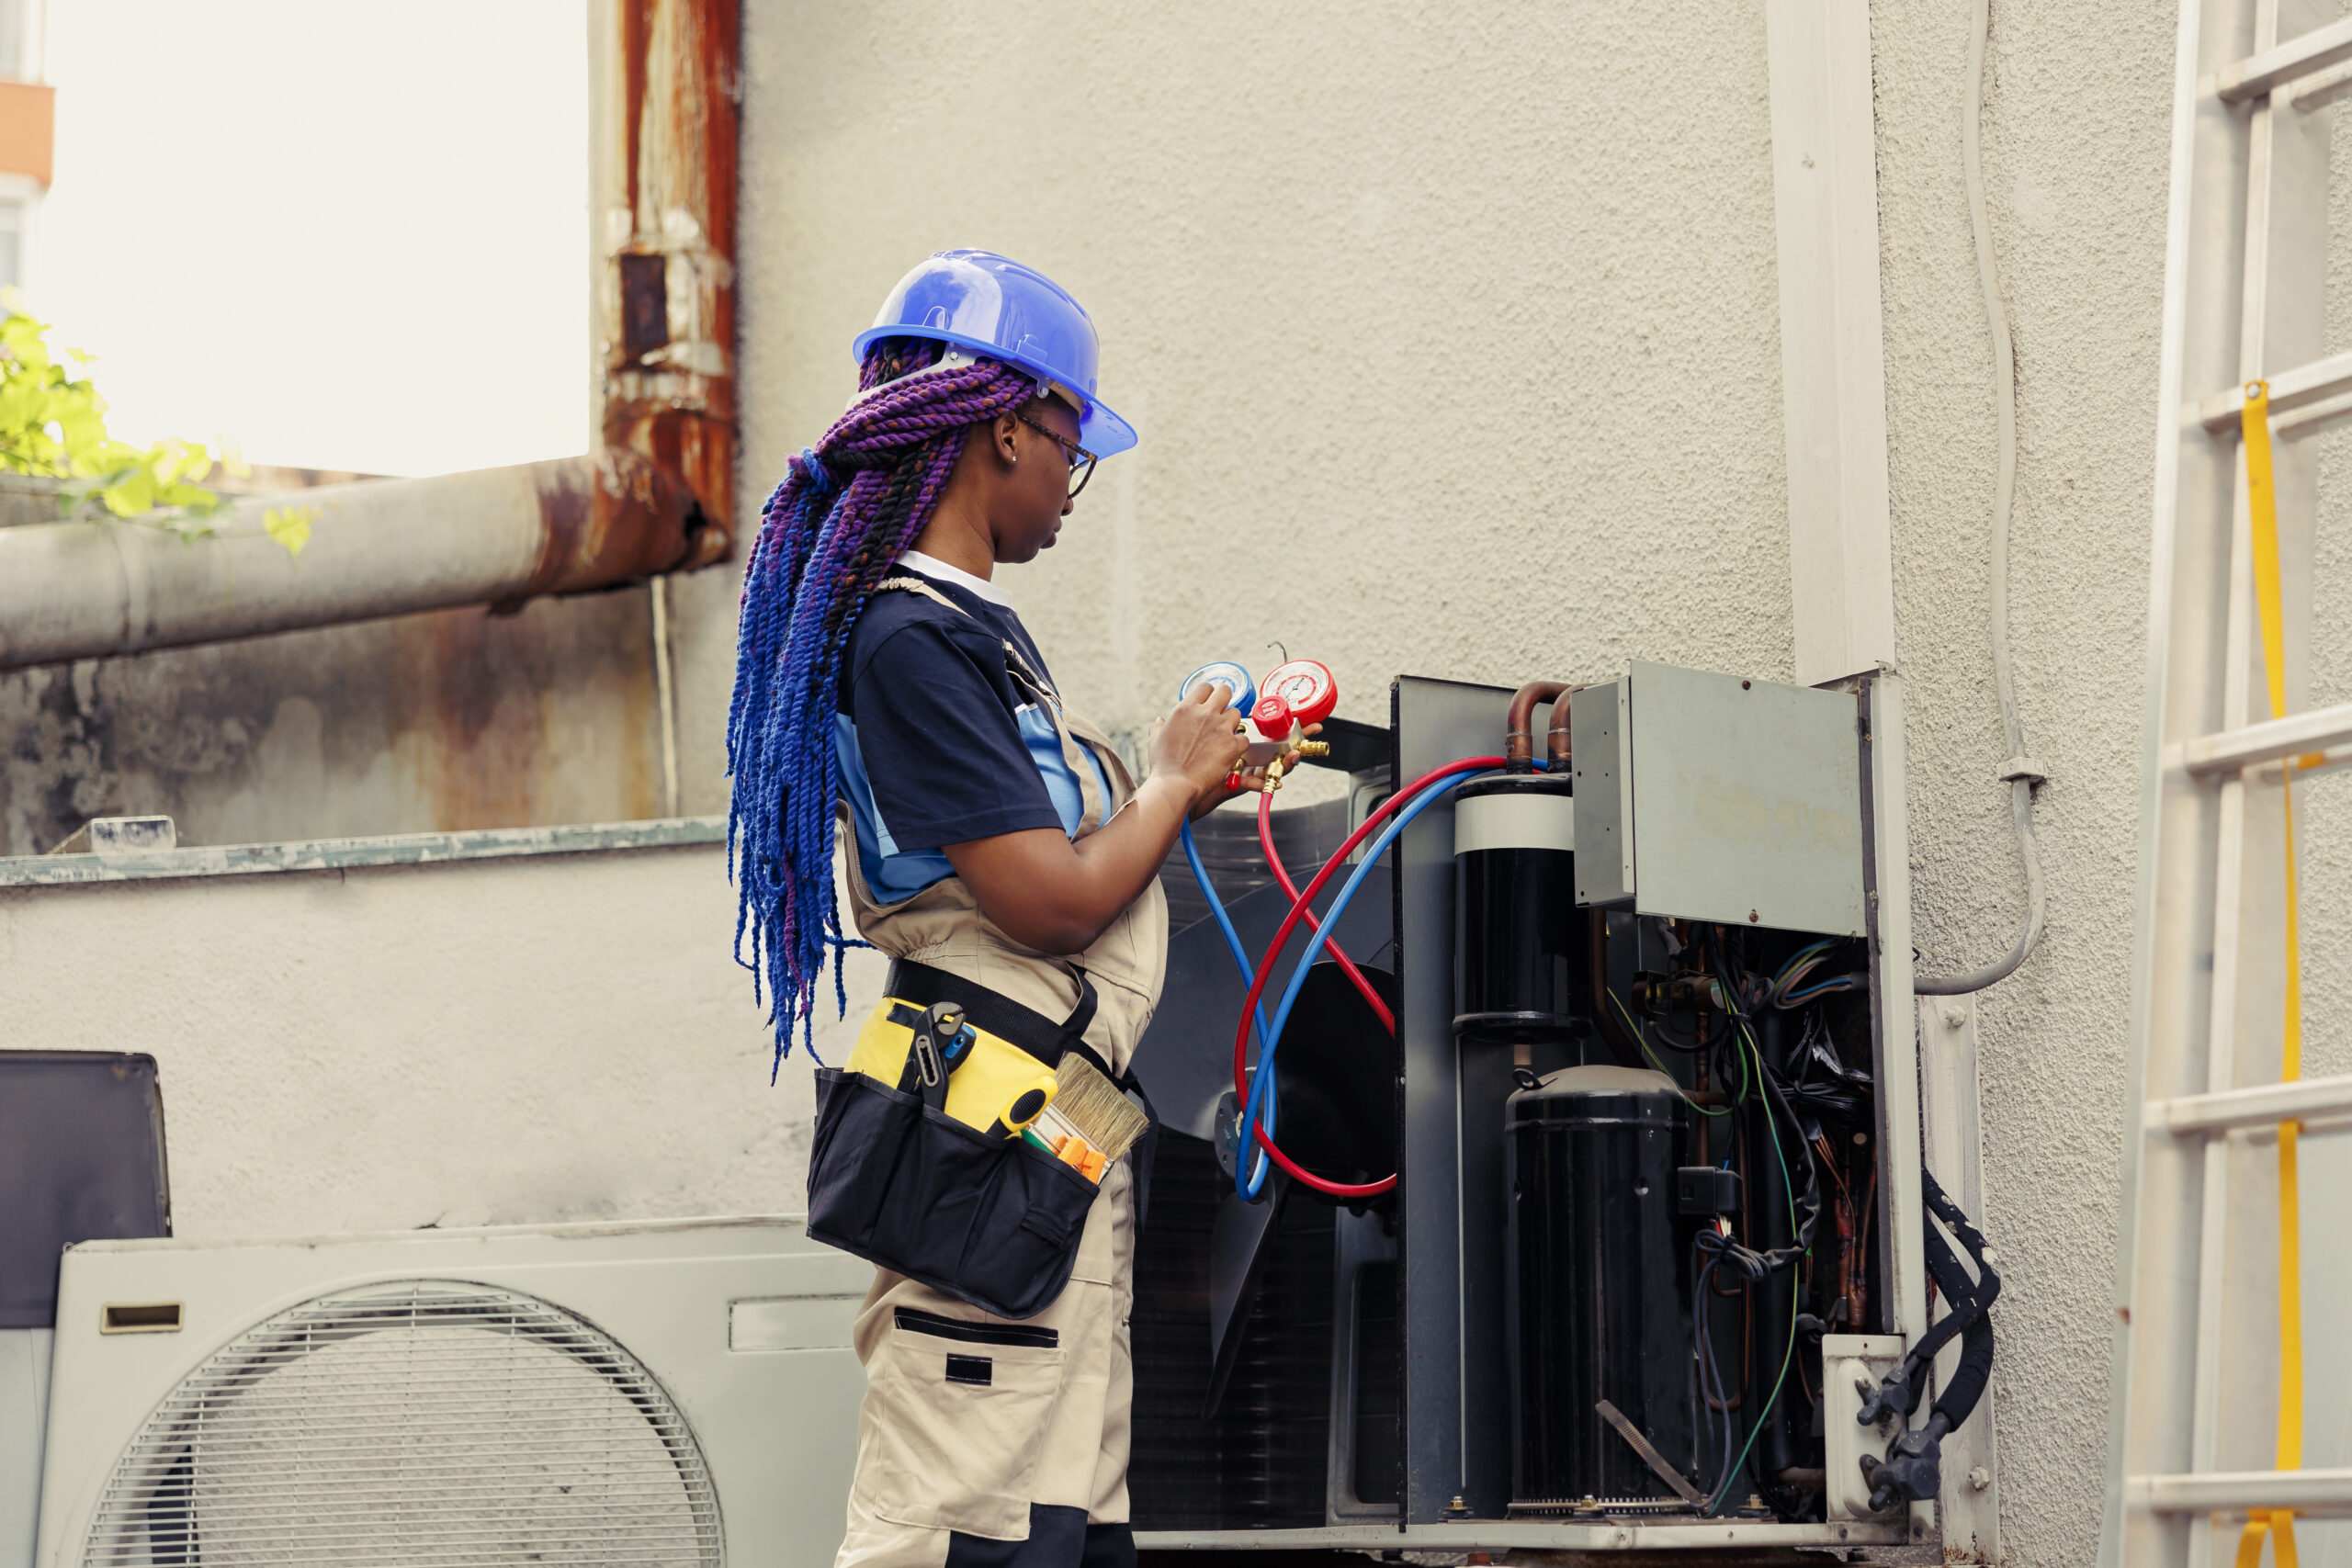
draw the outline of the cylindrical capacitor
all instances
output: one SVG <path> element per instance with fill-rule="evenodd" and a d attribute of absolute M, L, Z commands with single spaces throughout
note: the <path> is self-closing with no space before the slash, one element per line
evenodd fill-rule
<path fill-rule="evenodd" d="M 1509 1098 L 1505 1112 L 1510 1213 L 1506 1249 L 1506 1309 L 1513 1394 L 1513 1499 L 1519 1505 L 1675 1495 L 1597 1406 L 1606 1399 L 1672 1464 L 1704 1487 L 1715 1479 L 1695 1477 L 1689 1224 L 1676 1220 L 1675 1172 L 1687 1137 L 1682 1102 L 1662 1072 L 1589 1065 L 1555 1072 Z M 1718 1348 L 1736 1379 L 1737 1348 Z"/>
<path fill-rule="evenodd" d="M 1588 942 L 1589 912 L 1576 908 L 1573 798 L 1569 778 L 1541 773 L 1491 775 L 1460 788 L 1454 808 L 1456 1008 L 1453 1027 L 1458 1037 L 1519 1042 L 1582 1035 L 1592 1013 Z"/>

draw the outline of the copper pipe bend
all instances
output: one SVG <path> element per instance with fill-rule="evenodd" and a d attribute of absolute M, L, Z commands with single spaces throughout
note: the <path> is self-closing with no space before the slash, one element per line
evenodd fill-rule
<path fill-rule="evenodd" d="M 1555 701 L 1572 689 L 1566 683 L 1556 682 L 1533 682 L 1521 685 L 1513 695 L 1507 712 L 1504 754 L 1506 769 L 1512 772 L 1527 772 L 1532 769 L 1532 715 L 1537 704 Z"/>

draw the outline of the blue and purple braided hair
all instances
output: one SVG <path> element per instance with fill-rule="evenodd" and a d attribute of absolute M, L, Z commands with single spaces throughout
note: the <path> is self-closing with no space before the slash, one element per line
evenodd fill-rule
<path fill-rule="evenodd" d="M 803 449 L 767 502 L 746 570 L 728 738 L 731 793 L 728 864 L 740 887 L 737 954 L 749 930 L 756 997 L 764 986 L 779 1067 L 797 1021 L 813 1056 L 813 998 L 830 950 L 863 944 L 842 934 L 832 873 L 837 796 L 834 732 L 841 661 L 851 629 L 873 592 L 929 522 L 971 426 L 1016 410 L 1039 394 L 1034 378 L 990 359 L 916 377 L 938 361 L 945 345 L 933 340 L 894 336 L 870 344 L 861 364 L 860 394 L 813 449 Z M 845 1014 L 847 995 L 835 960 L 837 1005 Z"/>

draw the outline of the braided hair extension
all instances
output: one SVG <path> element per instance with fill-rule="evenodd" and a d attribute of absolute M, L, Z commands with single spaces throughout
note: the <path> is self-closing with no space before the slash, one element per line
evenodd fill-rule
<path fill-rule="evenodd" d="M 986 359 L 933 372 L 945 345 L 933 340 L 893 336 L 870 344 L 861 364 L 860 394 L 813 448 L 802 450 L 766 502 L 747 566 L 740 615 L 737 672 L 727 728 L 729 773 L 729 871 L 740 886 L 735 952 L 768 1004 L 775 1044 L 772 1082 L 797 1021 L 813 1059 L 813 997 L 830 949 L 865 944 L 842 935 L 832 872 L 837 789 L 834 731 L 841 660 L 851 629 L 873 592 L 928 524 L 971 426 L 1015 410 L 1040 394 L 1037 381 L 1012 367 Z M 835 958 L 837 1004 L 846 1012 L 846 990 Z"/>

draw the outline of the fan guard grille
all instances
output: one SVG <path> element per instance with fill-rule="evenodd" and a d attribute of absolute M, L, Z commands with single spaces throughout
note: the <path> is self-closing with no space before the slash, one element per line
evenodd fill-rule
<path fill-rule="evenodd" d="M 625 1348 L 585 1321 L 535 1297 L 451 1280 L 412 1280 L 335 1292 L 277 1314 L 214 1353 L 166 1397 L 118 1462 L 96 1508 L 83 1562 L 92 1566 L 332 1563 L 471 1568 L 494 1563 L 715 1568 L 723 1556 L 717 1498 L 692 1432 L 659 1384 Z"/>

